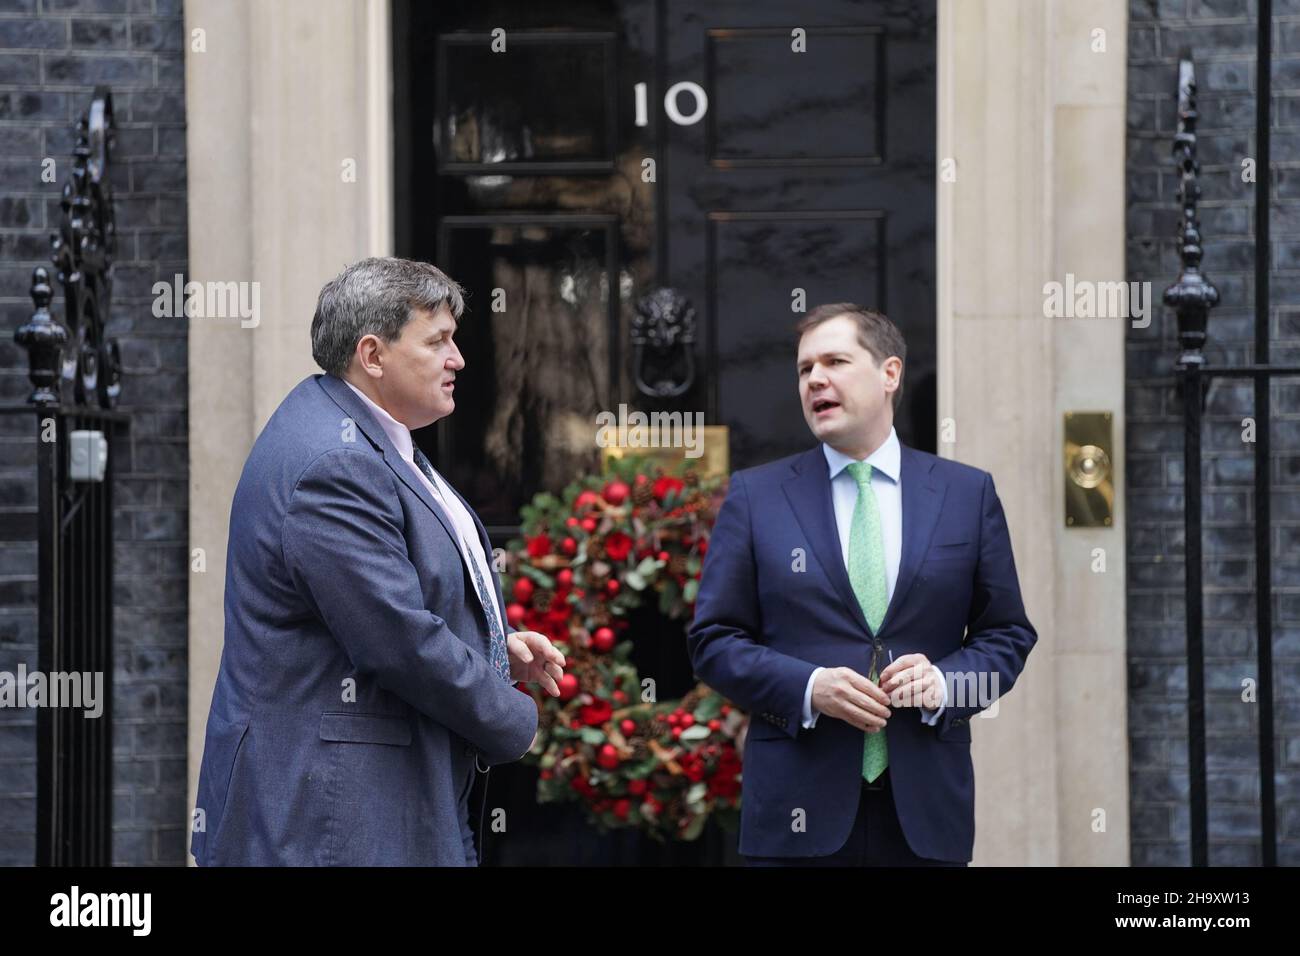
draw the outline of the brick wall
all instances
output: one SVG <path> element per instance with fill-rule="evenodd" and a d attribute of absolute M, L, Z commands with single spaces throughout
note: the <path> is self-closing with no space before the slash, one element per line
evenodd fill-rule
<path fill-rule="evenodd" d="M 98 83 L 113 90 L 118 133 L 112 176 L 119 236 L 110 332 L 121 344 L 125 369 L 121 407 L 134 415 L 129 439 L 116 459 L 116 643 L 113 704 L 115 748 L 114 861 L 123 864 L 184 863 L 186 838 L 187 343 L 183 322 L 151 315 L 152 282 L 186 272 L 185 129 L 181 0 L 0 0 L 0 404 L 23 402 L 29 392 L 25 354 L 12 342 L 12 333 L 32 312 L 28 293 L 32 267 L 48 263 L 49 235 L 60 223 L 59 194 L 72 158 L 73 127 Z M 34 853 L 35 727 L 30 711 L 0 711 L 0 864 L 30 864 Z M 35 544 L 5 542 L 0 560 L 0 670 L 13 672 L 20 661 L 35 669 Z M 33 422 L 11 416 L 0 418 L 0 512 L 35 510 Z M 41 183 L 41 161 L 48 156 L 58 161 L 59 184 Z"/>
<path fill-rule="evenodd" d="M 1177 277 L 1178 177 L 1170 151 L 1176 124 L 1177 63 L 1188 52 L 1195 60 L 1200 97 L 1199 156 L 1202 163 L 1204 266 L 1221 293 L 1221 306 L 1212 312 L 1207 355 L 1212 363 L 1254 361 L 1254 191 L 1267 185 L 1243 183 L 1241 160 L 1254 155 L 1256 8 L 1255 0 L 1130 0 L 1128 91 L 1128 278 L 1151 283 L 1156 296 Z M 1174 314 L 1160 310 L 1147 330 L 1130 330 L 1127 347 L 1128 612 L 1132 862 L 1136 865 L 1186 865 L 1190 860 L 1186 703 L 1182 419 L 1171 366 L 1178 353 Z M 1243 679 L 1257 678 L 1254 573 L 1254 446 L 1243 441 L 1243 418 L 1254 415 L 1252 385 L 1221 379 L 1209 393 L 1203 447 L 1207 724 L 1210 864 L 1243 865 L 1259 863 L 1258 707 L 1241 701 Z M 1272 440 L 1275 696 L 1279 863 L 1300 864 L 1300 530 L 1300 379 L 1274 384 Z M 1300 0 L 1274 0 L 1271 360 L 1300 364 Z"/>

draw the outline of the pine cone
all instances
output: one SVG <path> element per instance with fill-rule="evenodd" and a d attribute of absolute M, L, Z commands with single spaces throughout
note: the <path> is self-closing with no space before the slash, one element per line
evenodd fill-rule
<path fill-rule="evenodd" d="M 687 560 L 685 555 L 679 554 L 673 554 L 668 563 L 668 568 L 669 572 L 675 575 L 685 574 L 687 567 Z"/>
<path fill-rule="evenodd" d="M 685 471 L 683 475 L 683 480 L 686 485 L 690 487 L 694 487 L 698 485 L 700 480 L 700 477 L 698 473 L 693 467 Z"/>
<path fill-rule="evenodd" d="M 534 607 L 538 610 L 544 613 L 550 611 L 555 597 L 554 591 L 540 589 L 534 592 L 533 601 Z"/>
<path fill-rule="evenodd" d="M 639 507 L 644 507 L 650 503 L 653 499 L 653 492 L 652 485 L 648 482 L 640 484 L 633 487 L 632 498 L 634 504 Z"/>

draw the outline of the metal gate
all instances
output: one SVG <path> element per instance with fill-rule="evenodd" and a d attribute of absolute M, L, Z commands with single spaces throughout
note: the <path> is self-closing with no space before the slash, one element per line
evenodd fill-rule
<path fill-rule="evenodd" d="M 115 232 L 109 166 L 114 131 L 111 93 L 101 86 L 78 124 L 71 171 L 63 186 L 61 227 L 52 240 L 54 277 L 64 291 L 64 321 L 51 312 L 54 290 L 49 269 L 36 267 L 30 288 L 35 312 L 14 338 L 27 351 L 33 391 L 27 405 L 2 409 L 4 413 L 32 415 L 36 432 L 37 510 L 29 533 L 36 538 L 38 567 L 38 667 L 47 690 L 67 675 L 99 675 L 103 711 L 91 717 L 80 707 L 43 705 L 37 711 L 37 865 L 107 865 L 111 864 L 113 611 L 113 463 L 129 417 L 114 409 L 120 389 L 120 358 L 116 342 L 105 337 L 104 327 L 110 315 Z"/>
<path fill-rule="evenodd" d="M 1271 0 L 1258 0 L 1256 103 L 1255 275 L 1255 360 L 1254 364 L 1208 366 L 1202 351 L 1206 343 L 1209 310 L 1219 303 L 1219 292 L 1201 272 L 1202 245 L 1197 214 L 1199 165 L 1196 155 L 1196 90 L 1194 64 L 1185 58 L 1180 64 L 1178 81 L 1179 125 L 1173 148 L 1181 174 L 1182 219 L 1179 236 L 1182 271 L 1176 283 L 1164 291 L 1164 303 L 1176 311 L 1181 352 L 1177 363 L 1184 410 L 1184 446 L 1186 561 L 1186 611 L 1191 850 L 1192 866 L 1208 864 L 1203 595 L 1202 588 L 1202 422 L 1208 385 L 1216 378 L 1254 381 L 1254 471 L 1258 736 L 1260 785 L 1261 861 L 1264 866 L 1277 865 L 1277 830 L 1274 773 L 1273 659 L 1270 452 L 1270 383 L 1279 376 L 1300 376 L 1300 367 L 1269 364 L 1270 160 Z"/>

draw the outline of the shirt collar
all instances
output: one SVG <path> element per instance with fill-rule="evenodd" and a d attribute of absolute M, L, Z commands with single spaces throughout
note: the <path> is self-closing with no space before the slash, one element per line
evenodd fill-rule
<path fill-rule="evenodd" d="M 897 484 L 900 477 L 901 449 L 895 430 L 892 426 L 886 441 L 870 455 L 864 461 L 872 466 L 873 474 L 878 471 Z M 829 467 L 830 480 L 834 480 L 849 464 L 857 460 L 834 449 L 829 444 L 823 443 L 822 448 Z"/>
<path fill-rule="evenodd" d="M 367 406 L 404 461 L 413 464 L 413 440 L 409 429 L 394 418 L 351 383 L 341 379 Z"/>

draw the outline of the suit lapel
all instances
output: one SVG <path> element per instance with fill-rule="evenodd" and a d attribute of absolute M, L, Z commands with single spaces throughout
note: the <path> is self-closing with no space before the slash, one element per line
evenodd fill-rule
<path fill-rule="evenodd" d="M 325 373 L 316 379 L 322 388 L 351 419 L 382 455 L 385 462 L 399 480 L 403 482 L 432 513 L 443 526 L 460 556 L 467 573 L 473 573 L 466 563 L 467 557 L 461 553 L 454 525 L 451 520 L 436 503 L 424 483 L 418 479 L 390 441 L 387 435 L 366 406 L 341 379 Z"/>
<path fill-rule="evenodd" d="M 931 473 L 935 462 L 906 446 L 901 446 L 900 476 L 902 507 L 902 540 L 900 565 L 893 594 L 881 626 L 882 632 L 896 611 L 902 604 L 927 551 L 941 512 L 946 489 L 935 481 Z"/>
<path fill-rule="evenodd" d="M 475 524 L 488 566 L 488 570 L 494 594 L 498 603 L 498 618 L 502 623 L 503 633 L 508 633 L 504 611 L 505 603 L 498 576 L 492 561 L 493 553 L 488 535 L 476 512 L 458 491 L 447 482 L 447 486 L 463 505 Z"/>
<path fill-rule="evenodd" d="M 795 474 L 783 481 L 783 489 L 794 513 L 818 561 L 826 572 L 835 590 L 854 619 L 868 636 L 872 633 L 854 593 L 844 563 L 835 520 L 828 466 L 821 448 L 817 446 L 796 460 L 793 466 Z"/>
<path fill-rule="evenodd" d="M 819 446 L 799 458 L 792 467 L 795 473 L 783 482 L 783 489 L 799 523 L 821 565 L 826 571 L 835 590 L 854 619 L 867 635 L 874 637 L 852 588 L 844 562 L 835 518 L 829 473 L 824 454 Z M 901 556 L 894 590 L 881 625 L 882 634 L 903 602 L 927 551 L 941 512 L 946 489 L 932 476 L 933 461 L 904 445 L 900 449 L 900 487 L 902 503 Z"/>

